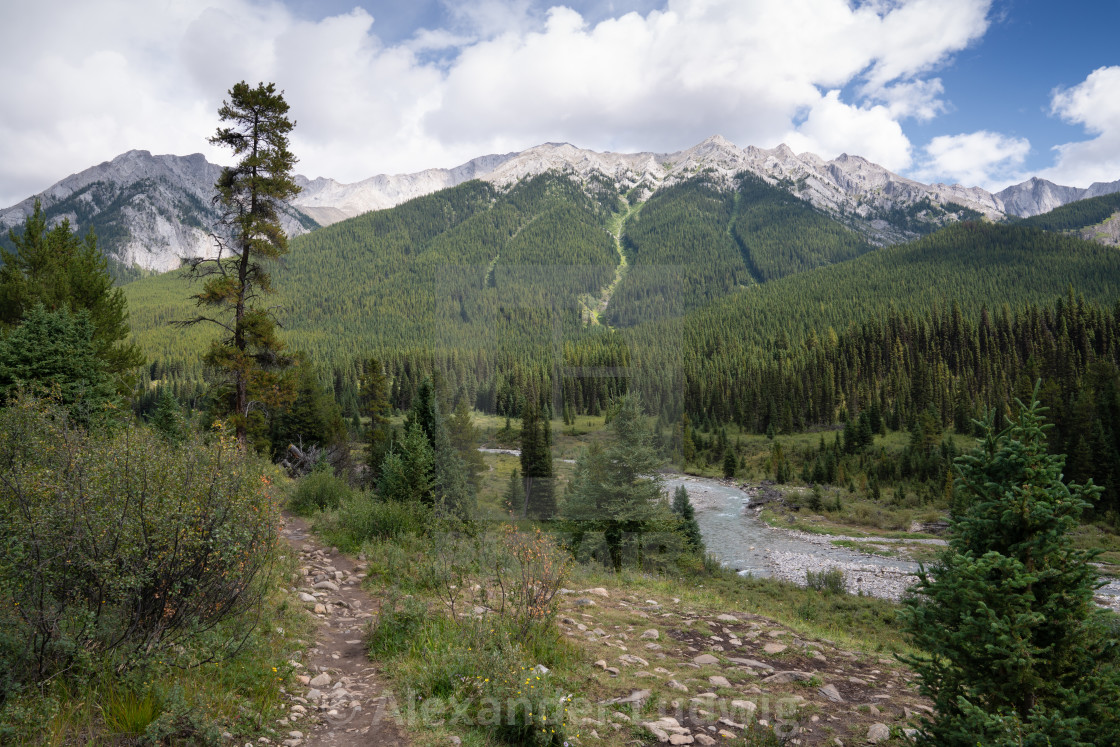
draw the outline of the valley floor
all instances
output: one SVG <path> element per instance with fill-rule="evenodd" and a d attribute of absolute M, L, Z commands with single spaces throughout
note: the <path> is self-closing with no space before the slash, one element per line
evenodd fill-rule
<path fill-rule="evenodd" d="M 895 605 L 881 600 L 808 590 L 771 580 L 739 578 L 728 572 L 685 580 L 626 571 L 615 576 L 591 566 L 576 566 L 557 598 L 558 649 L 566 653 L 549 669 L 528 674 L 555 684 L 571 696 L 565 738 L 568 744 L 829 744 L 901 743 L 902 735 L 930 707 L 910 682 L 911 672 L 893 656 L 908 649 L 894 629 Z M 487 745 L 500 743 L 488 729 L 452 717 L 456 703 L 415 701 L 406 681 L 392 677 L 409 665 L 368 662 L 362 644 L 382 600 L 400 598 L 405 579 L 387 575 L 376 545 L 365 545 L 368 561 L 356 562 L 327 547 L 297 519 L 285 532 L 300 551 L 301 579 L 298 599 L 318 621 L 319 633 L 303 671 L 304 689 L 293 700 L 307 715 L 304 739 L 283 742 L 290 747 L 352 744 Z M 466 651 L 433 639 L 427 665 L 445 655 L 451 668 Z M 407 586 L 435 618 L 450 615 L 434 593 Z M 458 616 L 484 625 L 494 609 L 469 604 Z"/>

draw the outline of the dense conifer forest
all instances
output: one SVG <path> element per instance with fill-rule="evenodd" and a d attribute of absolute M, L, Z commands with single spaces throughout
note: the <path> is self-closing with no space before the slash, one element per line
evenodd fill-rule
<path fill-rule="evenodd" d="M 631 204 L 605 183 L 582 184 L 552 172 L 499 191 L 487 183 L 471 182 L 299 237 L 274 275 L 286 337 L 331 392 L 348 421 L 361 412 L 360 383 L 371 355 L 385 367 L 390 408 L 407 411 L 423 381 L 437 371 L 452 403 L 462 400 L 482 411 L 521 418 L 526 404 L 572 414 L 599 414 L 617 394 L 636 388 L 667 432 L 686 412 L 692 423 L 710 430 L 729 423 L 756 433 L 785 433 L 843 425 L 873 407 L 891 429 L 910 429 L 923 415 L 963 433 L 986 408 L 1005 409 L 1041 378 L 1044 401 L 1056 409 L 1054 448 L 1069 452 L 1073 472 L 1106 485 L 1106 500 L 1115 500 L 1120 443 L 1109 418 L 1116 401 L 1117 334 L 1120 329 L 1120 256 L 1112 249 L 1021 223 L 958 222 L 909 244 L 875 248 L 860 235 L 786 192 L 745 175 L 730 189 L 704 174 Z M 154 407 L 162 384 L 186 402 L 201 401 L 206 385 L 196 351 L 206 342 L 204 331 L 170 329 L 167 322 L 190 315 L 185 282 L 173 273 L 126 284 L 135 335 L 152 360 L 143 377 L 150 385 L 137 405 L 142 412 Z M 1062 210 L 1079 216 L 1087 208 L 1077 203 Z M 679 434 L 666 448 L 680 449 Z"/>

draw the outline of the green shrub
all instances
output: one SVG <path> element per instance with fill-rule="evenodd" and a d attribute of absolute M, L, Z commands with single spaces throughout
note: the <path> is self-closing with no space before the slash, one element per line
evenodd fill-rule
<path fill-rule="evenodd" d="M 431 517 L 431 509 L 419 503 L 403 503 L 379 500 L 370 492 L 358 491 L 342 499 L 334 524 L 338 531 L 346 533 L 355 544 L 373 540 L 386 540 L 397 539 L 407 535 L 421 535 L 427 530 Z"/>
<path fill-rule="evenodd" d="M 289 510 L 299 515 L 308 516 L 320 511 L 333 510 L 339 508 L 343 501 L 352 497 L 355 491 L 342 479 L 336 476 L 328 469 L 316 469 L 296 481 L 288 505 Z"/>
<path fill-rule="evenodd" d="M 845 578 L 841 569 L 837 568 L 832 568 L 828 570 L 819 572 L 809 571 L 806 572 L 806 584 L 808 588 L 827 594 L 840 594 L 845 592 Z"/>
<path fill-rule="evenodd" d="M 428 618 L 427 605 L 412 597 L 406 597 L 402 600 L 392 599 L 383 604 L 375 624 L 371 628 L 366 643 L 367 649 L 374 658 L 392 657 L 407 651 L 417 639 L 417 634 Z"/>
<path fill-rule="evenodd" d="M 207 442 L 195 433 L 178 447 L 145 428 L 127 427 L 110 432 L 88 433 L 72 426 L 66 410 L 25 396 L 0 412 L 0 610 L 0 666 L 16 684 L 42 680 L 61 670 L 80 671 L 99 658 L 123 671 L 155 658 L 187 665 L 224 658 L 251 626 L 264 589 L 260 578 L 273 560 L 279 514 L 267 476 L 271 467 L 239 447 L 235 439 L 219 431 Z"/>

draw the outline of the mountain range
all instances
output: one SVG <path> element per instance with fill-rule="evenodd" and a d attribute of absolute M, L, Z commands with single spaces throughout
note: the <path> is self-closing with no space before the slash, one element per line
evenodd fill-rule
<path fill-rule="evenodd" d="M 294 236 L 374 210 L 380 210 L 478 178 L 502 191 L 525 179 L 550 171 L 565 173 L 586 185 L 609 185 L 632 202 L 643 202 L 657 192 L 701 174 L 730 185 L 744 171 L 791 193 L 863 234 L 874 245 L 903 242 L 960 219 L 984 217 L 993 221 L 1038 215 L 1076 200 L 1120 191 L 1120 180 L 1079 189 L 1035 178 L 993 194 L 977 187 L 922 183 L 893 173 L 861 157 L 846 154 L 829 161 L 810 153 L 796 154 L 784 144 L 772 149 L 741 148 L 715 135 L 690 148 L 674 153 L 600 153 L 564 143 L 546 143 L 521 152 L 483 156 L 451 169 L 430 169 L 413 174 L 380 175 L 348 185 L 329 178 L 296 177 L 303 190 L 293 201 L 284 222 L 288 234 Z M 0 231 L 20 226 L 38 199 L 50 221 L 68 219 L 79 232 L 94 228 L 107 255 L 122 267 L 161 272 L 176 268 L 183 257 L 202 256 L 213 251 L 211 236 L 220 216 L 211 200 L 220 168 L 199 154 L 187 156 L 161 155 L 135 150 L 61 180 L 43 192 L 0 211 Z"/>

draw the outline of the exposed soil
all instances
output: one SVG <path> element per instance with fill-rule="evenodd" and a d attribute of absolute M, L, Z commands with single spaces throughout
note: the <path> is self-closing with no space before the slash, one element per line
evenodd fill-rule
<path fill-rule="evenodd" d="M 365 567 L 331 547 L 324 546 L 309 530 L 305 520 L 287 514 L 282 536 L 300 555 L 300 576 L 295 591 L 296 603 L 306 608 L 318 621 L 316 637 L 302 664 L 299 689 L 291 695 L 292 710 L 287 727 L 282 724 L 280 731 L 289 737 L 281 742 L 286 747 L 345 747 L 370 746 L 403 747 L 409 743 L 386 707 L 385 680 L 366 654 L 363 643 L 366 627 L 378 608 L 378 601 L 361 587 Z"/>

